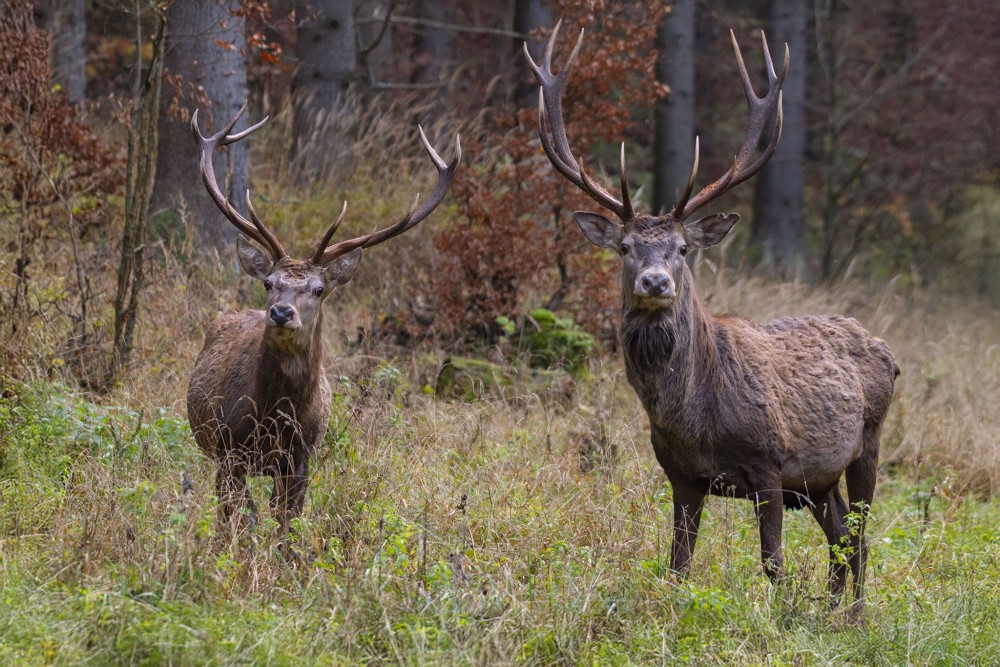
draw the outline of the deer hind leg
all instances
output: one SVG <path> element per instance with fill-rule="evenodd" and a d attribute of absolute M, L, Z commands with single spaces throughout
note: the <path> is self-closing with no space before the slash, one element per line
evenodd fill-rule
<path fill-rule="evenodd" d="M 881 423 L 867 423 L 863 430 L 863 455 L 846 468 L 846 480 L 851 516 L 847 526 L 850 532 L 851 553 L 849 563 L 852 574 L 855 604 L 859 611 L 864 608 L 864 581 L 868 555 L 868 545 L 865 537 L 868 515 L 873 499 L 877 475 L 877 464 Z"/>
<path fill-rule="evenodd" d="M 842 550 L 847 544 L 846 538 L 848 534 L 845 518 L 848 512 L 847 505 L 840 492 L 839 486 L 835 486 L 811 508 L 813 514 L 823 531 L 830 546 L 829 577 L 828 583 L 831 596 L 831 602 L 834 607 L 838 605 L 847 581 L 847 563 Z"/>
<path fill-rule="evenodd" d="M 780 481 L 775 481 L 770 488 L 751 494 L 757 519 L 761 544 L 761 558 L 765 574 L 774 582 L 780 574 L 783 562 L 781 543 L 781 536 L 784 508 L 782 491 Z"/>
<path fill-rule="evenodd" d="M 690 560 L 698 534 L 706 493 L 691 488 L 674 484 L 673 489 L 674 519 L 674 530 L 671 554 L 670 569 L 681 574 L 686 574 L 690 568 Z"/>

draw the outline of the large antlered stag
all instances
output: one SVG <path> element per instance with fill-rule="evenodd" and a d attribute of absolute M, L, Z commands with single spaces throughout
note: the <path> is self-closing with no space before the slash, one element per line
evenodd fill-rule
<path fill-rule="evenodd" d="M 783 318 L 762 325 L 741 317 L 708 314 L 697 298 L 685 257 L 689 248 L 707 248 L 721 242 L 739 216 L 716 214 L 685 223 L 689 215 L 758 172 L 776 150 L 781 128 L 781 88 L 788 65 L 788 48 L 781 73 L 776 73 L 764 40 L 769 90 L 763 98 L 755 94 L 735 38 L 731 35 L 749 109 L 749 131 L 728 172 L 691 197 L 698 167 L 698 144 L 696 139 L 694 165 L 684 193 L 667 216 L 635 214 L 630 199 L 622 144 L 620 171 L 621 201 L 591 178 L 568 146 L 561 99 L 571 66 L 581 47 L 584 32 L 558 75 L 552 72 L 552 53 L 559 25 L 548 42 L 541 67 L 524 51 L 540 85 L 539 134 L 546 156 L 562 175 L 619 218 L 620 223 L 594 213 L 576 212 L 574 218 L 589 241 L 623 257 L 620 335 L 627 376 L 649 416 L 653 449 L 673 489 L 674 521 L 671 570 L 687 572 L 707 494 L 747 498 L 753 501 L 759 527 L 764 571 L 774 580 L 782 565 L 781 534 L 783 507 L 810 508 L 830 543 L 830 590 L 838 602 L 847 582 L 847 567 L 840 556 L 847 552 L 856 603 L 861 609 L 866 561 L 865 522 L 874 493 L 881 427 L 890 403 L 898 368 L 886 343 L 868 333 L 857 321 L 839 316 Z M 776 111 L 776 123 L 767 146 L 755 159 L 756 147 L 771 114 Z M 838 488 L 845 476 L 850 508 Z M 859 522 L 849 529 L 847 516 L 856 510 Z"/>
<path fill-rule="evenodd" d="M 240 235 L 237 240 L 238 258 L 243 271 L 262 282 L 267 294 L 266 310 L 246 310 L 221 317 L 211 327 L 192 374 L 187 395 L 188 415 L 198 446 L 216 462 L 220 524 L 227 524 L 234 508 L 248 507 L 253 525 L 257 512 L 246 487 L 246 476 L 273 476 L 272 511 L 278 522 L 282 539 L 287 535 L 290 520 L 301 513 L 308 482 L 309 458 L 321 443 L 329 424 L 331 391 L 322 364 L 323 303 L 335 289 L 351 280 L 359 264 L 362 251 L 413 228 L 440 204 L 451 185 L 462 151 L 456 136 L 456 154 L 450 165 L 444 162 L 419 130 L 423 144 L 438 172 L 437 186 L 428 201 L 418 208 L 416 203 L 398 223 L 367 235 L 329 244 L 344 214 L 347 204 L 327 231 L 309 260 L 289 258 L 278 241 L 257 216 L 246 192 L 250 221 L 234 209 L 220 190 L 213 170 L 212 157 L 215 148 L 237 142 L 260 128 L 268 118 L 241 133 L 229 134 L 243 110 L 222 131 L 206 139 L 199 131 L 197 111 L 192 119 L 192 129 L 200 151 L 200 168 L 208 193 L 232 224 L 266 249 L 266 253 Z"/>

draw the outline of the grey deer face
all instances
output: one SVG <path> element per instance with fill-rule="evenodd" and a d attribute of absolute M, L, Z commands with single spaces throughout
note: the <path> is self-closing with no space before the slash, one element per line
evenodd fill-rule
<path fill-rule="evenodd" d="M 632 218 L 624 226 L 601 215 L 587 212 L 576 212 L 574 217 L 587 239 L 596 245 L 614 250 L 623 258 L 622 288 L 626 299 L 630 299 L 632 307 L 656 312 L 672 309 L 682 288 L 682 282 L 687 274 L 684 270 L 685 257 L 691 249 L 711 247 L 722 240 L 738 219 L 739 215 L 711 215 L 683 225 L 671 215 L 656 217 L 639 215 Z"/>
<path fill-rule="evenodd" d="M 283 257 L 274 263 L 269 255 L 242 237 L 237 238 L 238 255 L 241 266 L 247 274 L 263 282 L 267 295 L 267 302 L 265 323 L 269 330 L 286 335 L 310 334 L 325 300 L 335 288 L 345 284 L 353 278 L 360 262 L 362 250 L 358 248 L 332 261 L 324 267 L 309 261 Z"/>

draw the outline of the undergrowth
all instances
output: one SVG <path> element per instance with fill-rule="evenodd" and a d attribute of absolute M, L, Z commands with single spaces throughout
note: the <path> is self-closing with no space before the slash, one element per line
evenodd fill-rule
<path fill-rule="evenodd" d="M 387 365 L 362 384 L 341 379 L 326 442 L 316 457 L 304 515 L 296 522 L 296 556 L 286 559 L 276 550 L 277 525 L 266 517 L 254 534 L 233 544 L 216 540 L 212 466 L 198 454 L 183 416 L 170 409 L 138 411 L 95 404 L 69 389 L 51 384 L 16 384 L 0 406 L 0 661 L 10 662 L 279 663 L 611 663 L 690 661 L 699 664 L 952 663 L 995 664 L 1000 658 L 1000 546 L 993 527 L 1000 518 L 1000 502 L 950 495 L 945 483 L 932 496 L 911 473 L 882 476 L 873 508 L 868 614 L 860 624 L 829 608 L 825 593 L 826 549 L 819 527 L 803 512 L 786 512 L 784 543 L 788 579 L 775 588 L 761 574 L 757 533 L 748 503 L 717 498 L 709 501 L 691 577 L 679 581 L 667 571 L 671 503 L 669 489 L 646 441 L 645 420 L 616 366 L 597 367 L 595 380 L 578 385 L 574 405 L 550 404 L 515 389 L 505 398 L 468 404 L 423 397 Z M 582 466 L 582 439 L 603 432 L 607 454 L 594 465 Z M 269 482 L 259 478 L 251 488 L 264 507 Z"/>

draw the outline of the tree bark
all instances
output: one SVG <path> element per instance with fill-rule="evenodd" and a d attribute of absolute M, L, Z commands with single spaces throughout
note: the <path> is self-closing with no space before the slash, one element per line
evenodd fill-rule
<path fill-rule="evenodd" d="M 218 131 L 235 116 L 247 98 L 246 81 L 244 19 L 232 13 L 240 7 L 239 0 L 175 0 L 167 10 L 168 36 L 164 76 L 177 77 L 183 94 L 178 106 L 184 113 L 171 112 L 169 104 L 161 105 L 156 176 L 152 200 L 152 210 L 179 209 L 181 198 L 204 243 L 218 250 L 230 247 L 236 236 L 236 231 L 210 199 L 201 180 L 196 147 L 191 135 L 189 114 L 200 107 L 199 121 L 204 133 Z M 236 142 L 214 158 L 215 170 L 223 190 L 234 207 L 246 215 L 245 194 L 249 184 L 249 152 L 247 142 Z M 238 131 L 247 127 L 248 119 L 245 115 L 233 130 Z"/>
<path fill-rule="evenodd" d="M 84 0 L 51 0 L 49 8 L 47 28 L 50 32 L 52 77 L 53 83 L 60 86 L 65 92 L 70 102 L 77 105 L 85 100 L 86 72 L 86 58 L 84 41 L 86 33 Z"/>
<path fill-rule="evenodd" d="M 797 273 L 802 270 L 805 256 L 804 179 L 803 171 L 806 147 L 805 110 L 806 78 L 806 52 L 805 35 L 808 19 L 809 5 L 795 0 L 772 0 L 770 6 L 772 26 L 769 41 L 776 67 L 780 67 L 786 42 L 790 52 L 790 64 L 783 88 L 783 125 L 780 143 L 774 155 L 757 177 L 750 239 L 759 247 L 762 265 L 780 273 Z"/>
<path fill-rule="evenodd" d="M 332 166 L 329 159 L 342 153 L 342 145 L 330 145 L 329 141 L 340 142 L 345 128 L 337 117 L 342 111 L 350 81 L 357 64 L 357 59 L 352 0 L 313 0 L 295 9 L 300 21 L 297 32 L 297 54 L 300 62 L 293 79 L 292 88 L 295 98 L 295 113 L 293 123 L 295 154 L 294 166 L 301 176 L 310 179 L 322 178 Z"/>
<path fill-rule="evenodd" d="M 657 79 L 670 88 L 670 93 L 655 104 L 655 117 L 653 211 L 657 213 L 669 209 L 677 200 L 688 180 L 694 157 L 694 86 L 695 0 L 677 0 L 664 19 L 658 34 L 658 48 Z"/>
<path fill-rule="evenodd" d="M 420 25 L 417 35 L 415 52 L 419 66 L 414 69 L 413 82 L 439 82 L 449 77 L 452 52 L 451 48 L 452 38 L 451 31 L 439 25 Z M 450 23 L 450 14 L 446 5 L 440 0 L 417 0 L 416 12 L 419 18 L 437 24 Z"/>
<path fill-rule="evenodd" d="M 554 25 L 550 6 L 546 0 L 515 0 L 514 21 L 514 31 L 527 35 L 533 30 L 541 27 L 550 28 Z M 521 40 L 515 40 L 514 60 L 517 64 L 517 86 L 515 94 L 520 107 L 533 108 L 537 106 L 537 84 L 521 52 L 522 46 Z M 534 39 L 527 39 L 529 50 L 536 58 L 545 45 Z"/>

